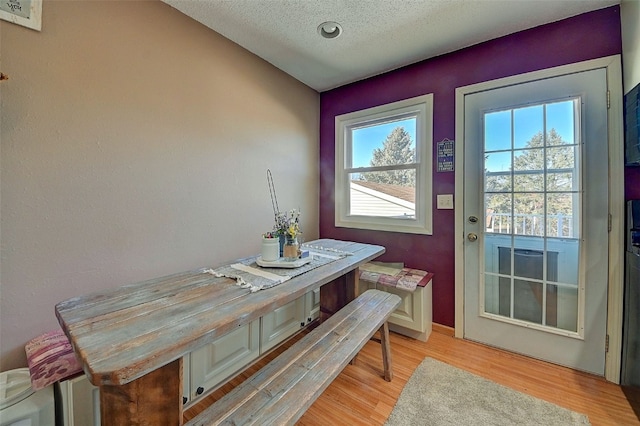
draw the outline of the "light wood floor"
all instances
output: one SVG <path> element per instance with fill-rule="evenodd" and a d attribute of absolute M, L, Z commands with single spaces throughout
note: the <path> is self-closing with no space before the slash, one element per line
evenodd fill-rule
<path fill-rule="evenodd" d="M 425 357 L 431 357 L 517 390 L 587 415 L 592 425 L 640 425 L 640 391 L 634 388 L 623 388 L 598 377 L 452 337 L 452 329 L 434 325 L 434 330 L 426 344 L 391 332 L 392 355 L 394 378 L 390 384 L 382 379 L 381 349 L 378 343 L 371 340 L 359 354 L 355 365 L 349 365 L 310 408 L 297 424 L 306 426 L 351 425 L 383 425 L 393 408 L 402 389 L 414 370 Z M 189 420 L 199 412 L 234 386 L 247 378 L 274 356 L 276 356 L 299 337 L 295 337 L 282 347 L 259 362 L 198 404 L 185 412 L 185 420 Z"/>

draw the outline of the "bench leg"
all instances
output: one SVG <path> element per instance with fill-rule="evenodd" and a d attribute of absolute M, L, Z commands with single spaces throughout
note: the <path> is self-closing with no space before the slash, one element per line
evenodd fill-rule
<path fill-rule="evenodd" d="M 384 379 L 387 381 L 391 381 L 393 377 L 391 355 L 388 324 L 389 323 L 385 322 L 380 329 L 381 344 L 382 350 L 382 356 L 384 371 Z"/>

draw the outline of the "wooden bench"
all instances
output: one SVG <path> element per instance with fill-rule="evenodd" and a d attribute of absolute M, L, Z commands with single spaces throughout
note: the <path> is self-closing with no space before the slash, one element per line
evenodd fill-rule
<path fill-rule="evenodd" d="M 240 425 L 258 424 L 263 425 L 292 425 L 297 421 L 377 331 L 381 331 L 382 355 L 385 380 L 390 381 L 392 377 L 391 358 L 387 320 L 402 300 L 396 295 L 378 290 L 368 290 L 340 310 L 248 379 L 190 421 L 185 425 L 196 426 L 225 424 Z"/>

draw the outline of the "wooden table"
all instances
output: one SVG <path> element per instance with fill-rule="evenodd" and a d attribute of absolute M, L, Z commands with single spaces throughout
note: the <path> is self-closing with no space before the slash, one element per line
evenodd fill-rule
<path fill-rule="evenodd" d="M 102 425 L 182 425 L 182 357 L 223 335 L 260 317 L 292 301 L 314 289 L 321 287 L 321 318 L 326 317 L 354 298 L 357 292 L 358 267 L 385 252 L 384 247 L 358 243 L 323 239 L 308 244 L 349 252 L 353 254 L 293 278 L 273 288 L 252 293 L 236 285 L 235 281 L 225 278 L 217 278 L 200 270 L 186 272 L 124 286 L 112 290 L 71 299 L 56 305 L 56 315 L 90 381 L 100 388 L 101 416 Z"/>

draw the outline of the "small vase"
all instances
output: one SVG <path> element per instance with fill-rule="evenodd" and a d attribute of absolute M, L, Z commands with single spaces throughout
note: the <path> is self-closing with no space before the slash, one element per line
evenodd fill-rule
<path fill-rule="evenodd" d="M 283 248 L 283 258 L 287 261 L 294 261 L 298 259 L 299 255 L 299 245 L 296 237 L 286 237 L 285 242 Z"/>
<path fill-rule="evenodd" d="M 280 246 L 279 242 L 279 238 L 269 238 L 263 237 L 262 242 L 261 256 L 263 261 L 275 261 L 279 259 L 280 255 L 279 250 Z"/>
<path fill-rule="evenodd" d="M 279 237 L 279 257 L 282 257 L 283 255 L 283 250 L 285 242 L 285 236 L 282 234 L 280 234 Z"/>

